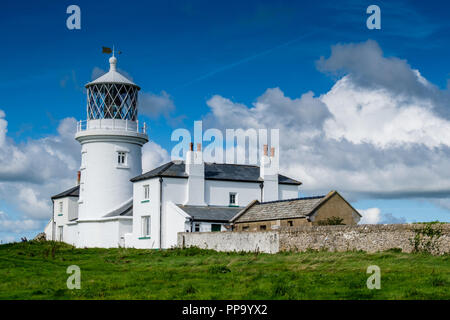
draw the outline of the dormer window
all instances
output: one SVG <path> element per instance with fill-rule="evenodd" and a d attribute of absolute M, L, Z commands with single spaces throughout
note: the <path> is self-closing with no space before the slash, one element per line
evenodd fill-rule
<path fill-rule="evenodd" d="M 237 194 L 238 193 L 233 192 L 229 193 L 229 206 L 236 206 L 238 205 L 237 200 Z"/>

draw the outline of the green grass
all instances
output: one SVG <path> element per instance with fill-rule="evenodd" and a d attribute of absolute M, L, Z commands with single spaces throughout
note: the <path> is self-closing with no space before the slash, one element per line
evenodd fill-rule
<path fill-rule="evenodd" d="M 436 256 L 425 254 L 406 254 L 394 250 L 372 254 L 361 252 L 348 252 L 342 253 L 320 252 L 266 254 L 244 253 L 222 253 L 194 248 L 165 250 L 111 249 L 76 249 L 63 243 L 47 242 L 26 242 L 0 246 L 0 299 L 450 299 L 450 255 Z M 381 290 L 369 290 L 366 286 L 368 265 L 378 265 L 381 269 Z M 68 265 L 78 265 L 81 270 L 81 290 L 69 290 L 66 286 Z"/>

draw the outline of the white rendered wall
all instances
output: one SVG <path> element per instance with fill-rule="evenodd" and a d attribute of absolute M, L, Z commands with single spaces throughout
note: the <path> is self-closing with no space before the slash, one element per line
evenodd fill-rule
<path fill-rule="evenodd" d="M 128 180 L 142 173 L 141 144 L 133 143 L 133 138 L 128 138 L 120 136 L 88 136 L 90 135 L 76 138 L 81 142 L 83 155 L 81 171 L 81 183 L 79 205 L 79 219 L 81 220 L 101 218 L 109 212 L 132 197 L 132 183 Z M 126 152 L 126 161 L 125 165 L 118 165 L 118 152 Z"/>
<path fill-rule="evenodd" d="M 299 186 L 297 185 L 279 184 L 278 190 L 279 194 L 279 200 L 293 199 L 299 197 Z"/>
<path fill-rule="evenodd" d="M 165 217 L 170 223 L 165 224 L 164 232 L 163 247 L 166 248 L 175 247 L 177 244 L 177 236 L 178 232 L 190 232 L 189 216 L 184 213 L 178 206 L 172 202 L 166 202 L 164 207 Z"/>
<path fill-rule="evenodd" d="M 63 241 L 66 242 L 66 226 L 70 219 L 77 216 L 78 208 L 78 203 L 76 197 L 64 197 L 66 198 L 55 199 L 53 207 L 53 214 L 55 225 L 54 238 L 52 237 L 53 233 L 52 227 L 52 221 L 50 221 L 44 231 L 46 234 L 46 239 L 49 240 L 59 241 L 60 237 L 59 238 L 60 226 L 64 227 L 63 228 Z M 62 203 L 62 209 L 64 210 L 60 211 L 60 203 Z"/>
<path fill-rule="evenodd" d="M 249 182 L 223 181 L 215 180 L 205 180 L 205 200 L 208 205 L 229 206 L 229 193 L 233 192 L 237 193 L 237 206 L 245 206 L 252 201 L 256 199 L 260 202 L 261 195 L 261 191 L 259 183 Z"/>
<path fill-rule="evenodd" d="M 118 247 L 121 243 L 121 238 L 124 237 L 124 234 L 131 231 L 131 217 L 122 217 L 109 220 L 95 221 L 78 221 L 78 239 L 75 245 L 80 248 L 89 247 L 94 247 L 109 248 Z"/>
<path fill-rule="evenodd" d="M 160 186 L 159 177 L 133 183 L 133 219 L 132 230 L 129 235 L 125 235 L 125 247 L 144 248 L 159 248 L 159 204 L 160 194 L 159 192 Z M 150 227 L 151 231 L 149 237 L 145 237 L 142 233 L 142 216 L 150 216 Z M 144 194 L 144 186 L 148 184 L 150 194 L 149 199 L 145 199 Z"/>

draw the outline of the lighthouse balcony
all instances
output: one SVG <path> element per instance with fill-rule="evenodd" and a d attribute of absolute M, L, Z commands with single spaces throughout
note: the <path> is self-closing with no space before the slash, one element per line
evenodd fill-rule
<path fill-rule="evenodd" d="M 147 127 L 145 121 L 141 126 L 139 121 L 135 121 L 118 119 L 94 119 L 92 120 L 86 120 L 78 121 L 77 126 L 77 133 L 80 133 L 84 131 L 99 130 L 124 131 L 129 132 L 133 132 L 141 134 L 147 134 Z"/>

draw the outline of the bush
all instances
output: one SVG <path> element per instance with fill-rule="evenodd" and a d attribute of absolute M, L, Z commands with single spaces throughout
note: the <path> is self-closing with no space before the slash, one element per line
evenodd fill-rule
<path fill-rule="evenodd" d="M 333 217 L 327 218 L 328 219 L 318 221 L 318 223 L 316 224 L 324 226 L 325 225 L 346 225 L 343 222 L 343 218 L 338 218 L 340 217 L 331 216 Z"/>

